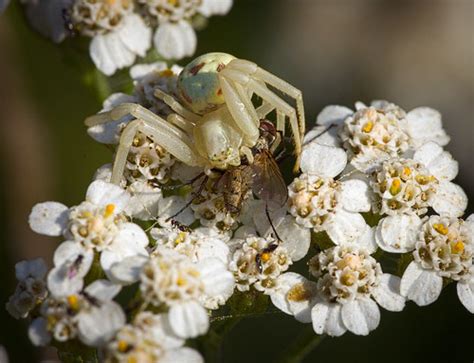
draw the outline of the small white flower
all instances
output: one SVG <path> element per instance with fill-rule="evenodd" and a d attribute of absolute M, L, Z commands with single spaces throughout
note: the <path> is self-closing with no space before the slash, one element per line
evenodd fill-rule
<path fill-rule="evenodd" d="M 120 291 L 120 287 L 105 280 L 97 280 L 82 291 L 70 291 L 69 296 L 50 296 L 42 305 L 40 311 L 41 316 L 35 319 L 30 326 L 29 335 L 32 342 L 36 345 L 47 345 L 53 337 L 57 342 L 63 342 L 78 337 L 85 345 L 96 346 L 101 346 L 111 339 L 117 330 L 125 324 L 125 315 L 119 305 L 111 299 Z"/>
<path fill-rule="evenodd" d="M 217 258 L 206 258 L 194 264 L 187 256 L 165 247 L 158 247 L 148 259 L 141 259 L 134 256 L 112 266 L 112 274 L 115 279 L 124 283 L 131 283 L 140 280 L 140 288 L 144 303 L 156 306 L 163 306 L 168 308 L 168 322 L 176 335 L 183 338 L 195 337 L 205 333 L 209 326 L 209 318 L 205 307 L 209 307 L 206 303 L 207 299 L 211 298 L 212 302 L 219 301 L 226 301 L 232 294 L 234 287 L 234 283 L 232 275 L 227 269 L 225 264 Z"/>
<path fill-rule="evenodd" d="M 327 334 L 333 336 L 340 336 L 348 330 L 357 335 L 366 335 L 378 326 L 380 318 L 380 313 L 377 304 L 391 311 L 402 311 L 406 300 L 400 295 L 399 290 L 400 279 L 395 276 L 383 273 L 380 264 L 371 256 L 366 248 L 355 245 L 347 244 L 342 246 L 337 246 L 323 251 L 311 259 L 309 263 L 311 275 L 319 280 L 315 283 L 295 274 L 285 274 L 286 283 L 272 296 L 273 303 L 284 312 L 293 315 L 302 322 L 312 321 L 314 330 L 318 334 Z"/>
<path fill-rule="evenodd" d="M 183 346 L 184 340 L 176 336 L 169 328 L 166 315 L 155 315 L 149 312 L 140 312 L 134 319 L 132 324 L 126 325 L 119 330 L 114 338 L 107 346 L 107 350 L 105 362 L 110 363 L 129 363 L 127 362 L 161 363 L 165 362 L 172 363 L 201 363 L 204 361 L 197 351 Z"/>
<path fill-rule="evenodd" d="M 277 287 L 279 276 L 288 269 L 292 262 L 291 258 L 285 248 L 279 245 L 275 239 L 270 237 L 265 238 L 254 236 L 247 236 L 244 241 L 238 242 L 239 247 L 235 249 L 228 268 L 233 272 L 237 287 L 239 291 L 248 291 L 252 285 L 257 290 L 269 294 Z"/>
<path fill-rule="evenodd" d="M 86 200 L 76 207 L 68 208 L 60 203 L 48 202 L 37 204 L 33 209 L 29 217 L 30 226 L 35 232 L 52 236 L 63 235 L 70 240 L 81 245 L 86 250 L 99 252 L 101 265 L 104 271 L 108 274 L 109 269 L 112 264 L 128 256 L 141 255 L 147 255 L 146 247 L 148 243 L 148 238 L 143 230 L 136 224 L 127 222 L 124 210 L 130 199 L 130 195 L 120 187 L 100 180 L 97 180 L 90 184 L 86 194 Z"/>
<path fill-rule="evenodd" d="M 196 33 L 191 24 L 192 18 L 199 13 L 207 17 L 216 14 L 223 15 L 227 13 L 232 5 L 233 0 L 183 0 L 179 1 L 155 0 L 139 0 L 146 8 L 151 17 L 159 24 L 154 36 L 154 42 L 156 50 L 166 59 L 179 59 L 193 55 L 196 49 L 197 41 Z"/>
<path fill-rule="evenodd" d="M 47 291 L 44 279 L 47 270 L 46 265 L 43 259 L 39 258 L 34 260 L 22 261 L 15 265 L 16 276 L 18 283 L 14 294 L 9 299 L 6 305 L 7 310 L 15 319 L 25 318 L 29 315 L 30 311 L 43 301 L 46 297 L 48 292 Z"/>
<path fill-rule="evenodd" d="M 326 231 L 335 244 L 346 242 L 355 241 L 365 233 L 369 227 L 360 213 L 370 211 L 371 203 L 368 185 L 365 181 L 358 179 L 349 179 L 344 181 L 334 180 L 336 176 L 344 170 L 347 160 L 346 154 L 342 148 L 322 145 L 315 140 L 304 146 L 301 159 L 301 168 L 303 173 L 289 185 L 289 211 L 296 219 L 297 223 L 307 228 L 311 228 L 316 232 Z"/>
<path fill-rule="evenodd" d="M 474 268 L 473 264 L 474 246 L 474 218 L 472 214 L 466 221 L 448 216 L 431 216 L 421 226 L 413 255 L 415 260 L 406 268 L 401 281 L 401 293 L 409 299 L 414 301 L 419 306 L 429 305 L 437 299 L 443 287 L 443 277 L 457 282 L 458 295 L 462 303 L 470 312 L 474 312 L 474 296 L 472 287 L 474 282 Z"/>
<path fill-rule="evenodd" d="M 133 12 L 134 7 L 132 2 L 125 0 L 121 0 L 110 2 L 99 2 L 91 0 L 79 0 L 74 2 L 71 12 L 71 20 L 75 29 L 83 35 L 93 38 L 90 44 L 90 55 L 96 66 L 102 72 L 107 75 L 112 75 L 117 70 L 131 65 L 134 63 L 136 56 L 145 56 L 147 50 L 149 49 L 151 41 L 151 31 L 147 26 L 141 17 Z"/>
<path fill-rule="evenodd" d="M 457 217 L 461 216 L 467 206 L 467 197 L 462 189 L 451 181 L 458 173 L 458 163 L 452 159 L 450 154 L 434 143 L 430 142 L 418 149 L 415 153 L 413 159 L 392 159 L 384 162 L 370 183 L 377 197 L 374 204 L 375 210 L 388 215 L 379 222 L 376 235 L 377 242 L 381 248 L 389 252 L 407 252 L 413 250 L 418 236 L 418 229 L 421 223 L 419 216 L 424 215 L 430 207 L 437 213 Z"/>
<path fill-rule="evenodd" d="M 229 248 L 226 243 L 230 238 L 226 235 L 214 229 L 206 228 L 198 228 L 194 230 L 180 230 L 177 228 L 153 228 L 150 232 L 152 238 L 156 240 L 157 246 L 164 246 L 187 256 L 195 263 L 207 258 L 217 258 L 227 265 L 229 257 Z"/>

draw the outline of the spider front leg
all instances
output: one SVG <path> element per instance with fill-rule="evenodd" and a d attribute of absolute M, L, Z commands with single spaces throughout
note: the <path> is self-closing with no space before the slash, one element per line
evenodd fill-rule
<path fill-rule="evenodd" d="M 186 133 L 147 109 L 137 104 L 127 103 L 118 106 L 110 111 L 89 117 L 85 122 L 86 126 L 93 126 L 112 121 L 119 120 L 125 116 L 130 115 L 136 119 L 129 122 L 123 130 L 120 139 L 114 163 L 111 182 L 119 185 L 127 162 L 127 157 L 137 132 L 141 132 L 152 139 L 155 143 L 159 145 L 179 160 L 188 165 L 193 166 L 202 166 L 206 164 L 194 148 L 191 140 Z"/>
<path fill-rule="evenodd" d="M 219 75 L 224 95 L 232 102 L 242 103 L 248 107 L 241 108 L 241 112 L 230 107 L 228 107 L 236 121 L 244 115 L 248 118 L 249 116 L 253 116 L 252 112 L 247 112 L 250 104 L 256 116 L 255 110 L 247 93 L 242 91 L 245 89 L 258 95 L 268 104 L 275 108 L 277 112 L 277 130 L 284 133 L 284 128 L 285 118 L 288 117 L 291 129 L 294 137 L 295 151 L 297 158 L 294 169 L 296 172 L 299 168 L 300 158 L 305 127 L 304 113 L 302 95 L 300 91 L 286 82 L 266 71 L 260 68 L 255 64 L 244 60 L 236 59 L 228 64 L 225 69 L 221 71 Z M 260 82 L 267 84 L 280 91 L 294 98 L 296 102 L 296 110 L 281 98 L 271 91 L 264 85 Z M 268 109 L 271 106 L 264 106 Z"/>

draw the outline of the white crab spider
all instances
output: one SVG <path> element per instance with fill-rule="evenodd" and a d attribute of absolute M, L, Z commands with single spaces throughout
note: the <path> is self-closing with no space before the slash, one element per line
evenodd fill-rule
<path fill-rule="evenodd" d="M 185 164 L 192 166 L 203 166 L 207 171 L 213 168 L 224 169 L 240 165 L 242 155 L 246 156 L 251 163 L 253 159 L 251 148 L 255 146 L 259 137 L 259 121 L 275 109 L 277 115 L 276 128 L 284 134 L 286 121 L 288 118 L 294 141 L 296 157 L 295 170 L 299 169 L 299 158 L 301 151 L 301 141 L 304 134 L 305 125 L 302 94 L 299 90 L 249 61 L 238 59 L 226 53 L 209 53 L 196 58 L 183 69 L 178 78 L 178 93 L 181 103 L 169 95 L 157 90 L 155 96 L 163 100 L 175 112 L 164 119 L 138 104 L 128 103 L 122 104 L 109 111 L 86 118 L 85 124 L 89 127 L 119 119 L 127 115 L 133 116 L 134 120 L 128 123 L 122 133 L 114 163 L 111 183 L 119 183 L 126 164 L 127 156 L 135 135 L 139 131 L 148 136 Z M 270 86 L 295 99 L 296 110 L 267 87 Z M 254 93 L 264 101 L 256 109 L 251 100 Z"/>

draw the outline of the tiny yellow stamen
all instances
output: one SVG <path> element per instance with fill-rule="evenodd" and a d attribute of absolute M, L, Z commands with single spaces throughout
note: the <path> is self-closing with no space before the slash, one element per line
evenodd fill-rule
<path fill-rule="evenodd" d="M 162 77 L 172 77 L 174 74 L 172 70 L 170 69 L 166 69 L 162 71 L 158 74 Z"/>
<path fill-rule="evenodd" d="M 179 232 L 178 236 L 177 237 L 174 242 L 175 242 L 175 245 L 179 245 L 180 243 L 184 242 L 184 241 L 186 237 L 186 232 Z"/>
<path fill-rule="evenodd" d="M 403 174 L 407 177 L 411 175 L 411 169 L 408 167 L 404 167 L 403 170 Z"/>
<path fill-rule="evenodd" d="M 354 275 L 350 273 L 345 273 L 347 274 L 342 275 L 341 279 L 341 283 L 347 286 L 351 286 L 355 283 L 356 279 Z"/>
<path fill-rule="evenodd" d="M 424 185 L 425 185 L 433 181 L 434 179 L 434 177 L 433 176 L 429 176 L 423 175 L 420 174 L 415 177 L 415 179 L 419 184 Z"/>
<path fill-rule="evenodd" d="M 187 284 L 187 280 L 184 278 L 180 276 L 180 277 L 177 278 L 177 282 L 176 280 L 178 286 L 183 286 Z"/>
<path fill-rule="evenodd" d="M 439 233 L 443 235 L 447 235 L 448 233 L 448 229 L 444 224 L 440 223 L 435 223 L 437 224 L 433 224 L 433 228 Z"/>
<path fill-rule="evenodd" d="M 179 2 L 179 0 L 168 0 L 168 4 L 173 5 L 171 6 L 176 6 Z"/>
<path fill-rule="evenodd" d="M 71 309 L 75 311 L 79 310 L 79 300 L 77 295 L 69 295 L 67 298 L 68 303 Z"/>
<path fill-rule="evenodd" d="M 306 301 L 311 299 L 311 291 L 305 287 L 304 283 L 300 283 L 295 285 L 288 291 L 287 296 L 288 300 L 297 302 Z"/>
<path fill-rule="evenodd" d="M 132 356 L 127 359 L 127 363 L 138 363 L 138 360 L 134 357 Z"/>
<path fill-rule="evenodd" d="M 396 178 L 398 179 L 394 179 L 391 185 L 390 190 L 390 194 L 394 195 L 398 194 L 401 190 L 401 183 L 400 179 Z"/>
<path fill-rule="evenodd" d="M 109 217 L 113 214 L 116 207 L 114 204 L 107 204 L 105 208 L 104 216 L 105 218 Z"/>
<path fill-rule="evenodd" d="M 262 253 L 261 256 L 261 260 L 264 262 L 266 262 L 270 260 L 271 256 L 272 255 L 268 252 L 264 252 L 266 253 Z"/>
<path fill-rule="evenodd" d="M 370 133 L 372 130 L 374 125 L 373 122 L 370 121 L 368 122 L 363 126 L 362 131 L 366 133 Z"/>
<path fill-rule="evenodd" d="M 119 340 L 118 343 L 118 350 L 123 353 L 124 352 L 126 352 L 129 346 L 127 342 L 123 340 Z"/>
<path fill-rule="evenodd" d="M 455 254 L 459 254 L 464 252 L 464 243 L 462 241 L 458 241 L 452 245 L 451 248 L 451 252 Z"/>
<path fill-rule="evenodd" d="M 114 5 L 116 1 L 117 0 L 106 0 L 106 3 L 110 6 Z"/>

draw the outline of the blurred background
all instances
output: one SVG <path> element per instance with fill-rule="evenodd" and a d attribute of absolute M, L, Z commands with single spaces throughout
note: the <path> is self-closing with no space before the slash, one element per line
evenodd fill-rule
<path fill-rule="evenodd" d="M 302 90 L 309 128 L 320 110 L 327 104 L 341 104 L 351 107 L 356 100 L 388 99 L 408 111 L 416 106 L 430 106 L 442 112 L 444 125 L 452 140 L 447 148 L 460 163 L 460 172 L 456 182 L 462 186 L 471 200 L 467 213 L 473 213 L 474 181 L 474 0 L 235 0 L 235 5 L 227 17 L 213 17 L 206 28 L 198 33 L 198 54 L 214 51 L 223 51 L 254 61 Z M 33 349 L 27 338 L 27 324 L 13 319 L 2 308 L 15 287 L 14 264 L 20 259 L 42 257 L 50 262 L 53 250 L 60 240 L 38 236 L 28 229 L 27 218 L 32 206 L 38 201 L 57 200 L 71 206 L 80 202 L 96 168 L 110 160 L 110 152 L 87 137 L 82 119 L 100 110 L 101 101 L 96 91 L 84 82 L 84 70 L 93 68 L 87 56 L 82 54 L 73 41 L 61 46 L 54 45 L 29 29 L 18 4 L 12 4 L 0 19 L 0 187 L 0 275 L 3 279 L 0 295 L 0 344 L 5 346 L 12 362 L 55 361 L 54 352 Z M 357 337 L 348 333 L 340 339 L 325 339 L 303 362 L 472 362 L 474 357 L 472 345 L 474 318 L 461 306 L 451 283 L 436 303 L 421 309 L 410 303 L 402 313 L 383 312 L 380 327 L 367 337 Z M 305 327 L 289 317 L 265 317 L 242 321 L 227 337 L 223 351 L 223 362 L 275 362 L 281 352 Z"/>

